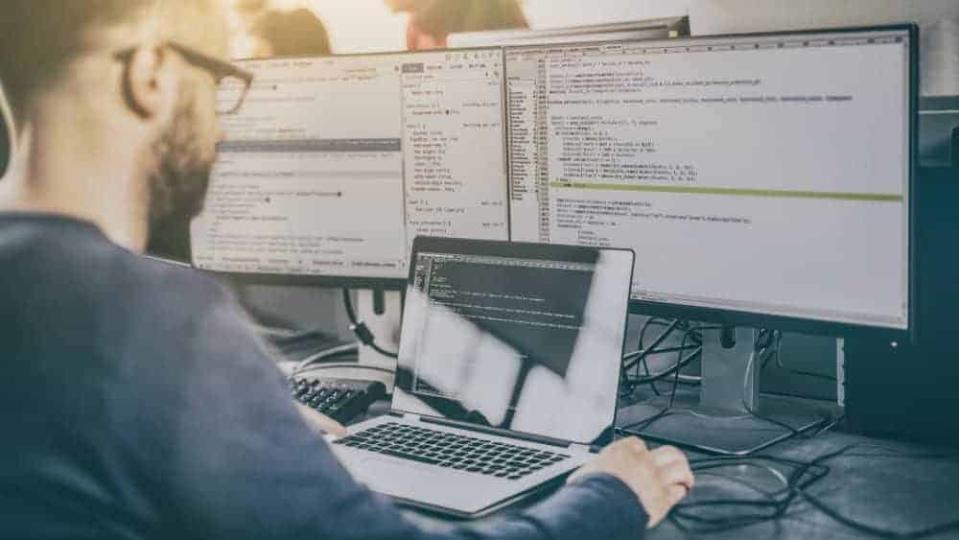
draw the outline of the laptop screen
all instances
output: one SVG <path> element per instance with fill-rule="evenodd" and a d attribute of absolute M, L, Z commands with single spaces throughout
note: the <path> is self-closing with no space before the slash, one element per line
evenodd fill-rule
<path fill-rule="evenodd" d="M 539 245 L 460 241 L 438 243 L 458 248 L 441 250 L 428 240 L 415 249 L 405 308 L 393 409 L 587 444 L 595 441 L 612 425 L 615 411 L 633 258 L 630 251 Z"/>

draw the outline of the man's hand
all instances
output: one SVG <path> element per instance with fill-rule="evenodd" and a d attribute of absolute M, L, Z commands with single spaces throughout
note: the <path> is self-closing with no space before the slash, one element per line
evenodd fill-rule
<path fill-rule="evenodd" d="M 570 483 L 586 475 L 597 473 L 611 474 L 621 480 L 634 491 L 649 517 L 649 527 L 653 527 L 661 522 L 673 507 L 685 497 L 694 485 L 694 478 L 685 455 L 674 447 L 666 446 L 650 451 L 640 439 L 634 437 L 617 441 L 603 450 L 595 460 L 583 466 L 568 479 Z"/>
<path fill-rule="evenodd" d="M 307 423 L 311 429 L 321 434 L 331 434 L 340 437 L 348 435 L 347 429 L 342 425 L 334 420 L 302 404 L 297 403 L 297 407 L 303 418 Z"/>

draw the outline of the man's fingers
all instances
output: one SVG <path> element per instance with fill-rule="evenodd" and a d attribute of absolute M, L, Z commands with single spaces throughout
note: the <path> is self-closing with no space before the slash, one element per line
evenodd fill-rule
<path fill-rule="evenodd" d="M 670 509 L 684 499 L 688 493 L 687 488 L 679 484 L 672 484 L 667 487 L 667 501 L 668 499 Z"/>
<path fill-rule="evenodd" d="M 348 435 L 348 431 L 344 426 L 332 419 L 310 408 L 298 403 L 298 408 L 301 414 L 310 426 L 310 427 L 319 431 L 341 437 Z"/>
<path fill-rule="evenodd" d="M 677 484 L 685 488 L 686 491 L 691 490 L 694 484 L 694 478 L 692 472 L 685 463 L 673 463 L 659 469 L 660 479 L 664 484 L 670 485 Z"/>
<path fill-rule="evenodd" d="M 683 452 L 676 448 L 671 446 L 663 446 L 655 449 L 650 452 L 656 465 L 662 467 L 670 465 L 674 463 L 681 463 L 688 464 L 688 460 Z"/>
<path fill-rule="evenodd" d="M 340 437 L 344 437 L 348 435 L 348 431 L 346 427 L 332 419 L 316 412 L 317 417 L 316 421 L 320 428 L 327 433 Z"/>
<path fill-rule="evenodd" d="M 647 453 L 647 447 L 645 443 L 640 439 L 636 437 L 632 437 L 623 440 L 623 444 L 628 448 L 633 451 L 637 453 Z"/>

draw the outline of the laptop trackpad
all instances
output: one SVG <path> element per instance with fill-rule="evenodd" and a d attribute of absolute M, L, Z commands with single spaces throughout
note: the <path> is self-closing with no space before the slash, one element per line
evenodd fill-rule
<path fill-rule="evenodd" d="M 377 492 L 399 498 L 468 511 L 476 511 L 486 506 L 503 495 L 502 483 L 491 481 L 482 477 L 445 469 L 438 470 L 433 467 L 413 462 L 396 462 L 386 459 L 370 458 L 351 464 L 350 469 L 356 479 Z M 464 489 L 464 479 L 469 481 L 469 488 Z"/>
<path fill-rule="evenodd" d="M 407 463 L 398 463 L 384 459 L 370 458 L 350 465 L 350 469 L 358 481 L 378 489 L 385 483 L 396 486 L 414 486 L 436 471 L 413 462 Z"/>

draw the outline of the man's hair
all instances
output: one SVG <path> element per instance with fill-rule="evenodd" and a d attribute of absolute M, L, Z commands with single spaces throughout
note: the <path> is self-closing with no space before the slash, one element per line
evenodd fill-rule
<path fill-rule="evenodd" d="M 35 92 L 56 80 L 67 64 L 90 47 L 92 39 L 98 31 L 144 19 L 158 7 L 179 9 L 213 4 L 215 0 L 1 0 L 0 5 L 0 82 L 4 87 L 15 118 L 21 116 L 26 103 Z"/>
<path fill-rule="evenodd" d="M 453 33 L 500 30 L 522 28 L 528 28 L 528 23 L 518 0 L 431 0 L 425 2 L 414 14 L 416 26 L 422 31 L 437 39 L 445 39 Z"/>

